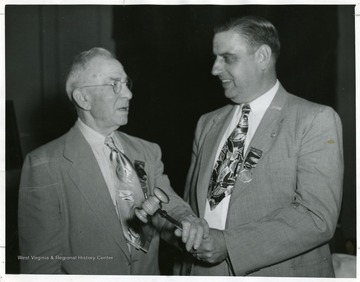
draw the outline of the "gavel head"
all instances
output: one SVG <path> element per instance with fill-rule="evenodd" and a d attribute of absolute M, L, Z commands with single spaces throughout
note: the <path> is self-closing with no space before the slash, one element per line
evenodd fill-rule
<path fill-rule="evenodd" d="M 169 199 L 168 195 L 160 188 L 156 187 L 154 189 L 154 195 L 150 195 L 142 204 L 141 209 L 136 207 L 135 212 L 136 215 L 142 222 L 147 223 L 148 221 L 147 217 L 149 216 L 153 216 L 160 208 L 161 210 L 161 203 L 165 203 L 165 204 L 169 203 Z"/>
<path fill-rule="evenodd" d="M 154 190 L 154 194 L 157 199 L 161 202 L 166 204 L 169 203 L 169 198 L 167 194 L 160 188 L 159 187 L 155 187 Z"/>

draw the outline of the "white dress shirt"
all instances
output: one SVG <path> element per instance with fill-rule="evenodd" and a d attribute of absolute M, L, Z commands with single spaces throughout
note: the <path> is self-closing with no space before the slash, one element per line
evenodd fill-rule
<path fill-rule="evenodd" d="M 244 154 L 249 146 L 249 144 L 255 133 L 257 128 L 261 121 L 266 111 L 270 105 L 279 87 L 279 81 L 277 80 L 274 86 L 270 90 L 253 101 L 249 104 L 251 109 L 248 118 L 248 130 L 245 141 L 244 146 Z M 230 201 L 231 195 L 228 195 L 218 204 L 214 210 L 211 210 L 208 199 L 206 199 L 206 204 L 204 217 L 207 221 L 210 227 L 221 230 L 225 229 L 228 208 Z M 240 105 L 236 105 L 235 111 L 231 121 L 223 136 L 216 153 L 215 162 L 217 161 L 220 152 L 226 141 L 237 125 L 240 119 L 242 111 Z"/>

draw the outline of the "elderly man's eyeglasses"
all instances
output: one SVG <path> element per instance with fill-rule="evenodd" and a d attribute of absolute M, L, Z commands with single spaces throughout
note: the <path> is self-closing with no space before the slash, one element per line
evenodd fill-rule
<path fill-rule="evenodd" d="M 127 84 L 126 85 L 130 91 L 132 88 L 132 81 L 128 76 L 124 81 L 120 80 L 116 80 L 111 83 L 106 84 L 94 85 L 89 85 L 77 87 L 80 88 L 98 87 L 103 86 L 112 86 L 113 90 L 115 94 L 119 94 L 121 91 L 123 87 L 123 84 Z"/>

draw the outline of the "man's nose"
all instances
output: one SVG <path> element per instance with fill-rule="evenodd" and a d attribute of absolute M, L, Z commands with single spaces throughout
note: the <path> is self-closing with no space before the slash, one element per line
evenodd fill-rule
<path fill-rule="evenodd" d="M 124 85 L 122 90 L 121 93 L 121 97 L 125 99 L 129 99 L 128 100 L 132 99 L 133 95 L 131 91 L 128 87 L 127 85 Z"/>
<path fill-rule="evenodd" d="M 212 75 L 216 76 L 220 74 L 223 70 L 223 63 L 222 63 L 220 58 L 216 58 L 213 65 L 212 70 Z"/>

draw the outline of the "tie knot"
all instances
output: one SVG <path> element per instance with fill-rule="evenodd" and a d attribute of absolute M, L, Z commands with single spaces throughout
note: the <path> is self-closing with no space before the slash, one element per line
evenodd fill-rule
<path fill-rule="evenodd" d="M 249 113 L 251 109 L 249 104 L 242 104 L 242 111 L 247 114 Z"/>
<path fill-rule="evenodd" d="M 104 143 L 105 143 L 105 145 L 109 147 L 112 151 L 118 151 L 118 150 L 115 144 L 114 140 L 111 136 L 107 136 Z"/>

